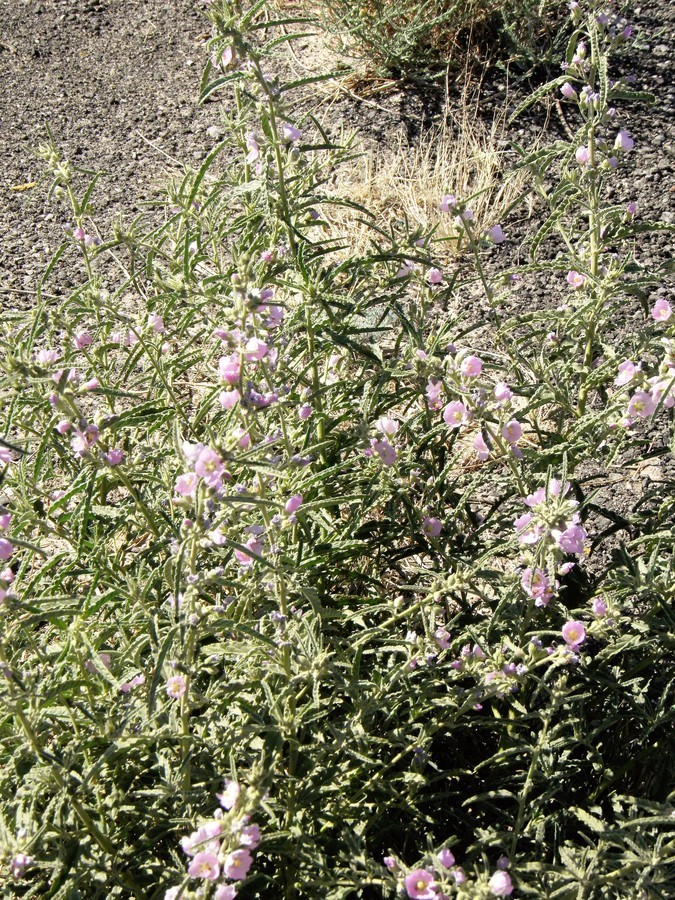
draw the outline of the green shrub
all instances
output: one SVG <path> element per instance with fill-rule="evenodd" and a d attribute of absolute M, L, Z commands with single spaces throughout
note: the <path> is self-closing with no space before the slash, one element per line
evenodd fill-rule
<path fill-rule="evenodd" d="M 546 0 L 427 0 L 367 0 L 359 3 L 352 0 L 326 0 L 318 5 L 306 4 L 308 12 L 316 14 L 323 27 L 336 38 L 338 47 L 347 59 L 352 58 L 376 76 L 414 77 L 444 70 L 449 63 L 455 68 L 464 68 L 469 58 L 508 57 L 530 64 L 548 57 L 561 20 L 559 6 Z"/>

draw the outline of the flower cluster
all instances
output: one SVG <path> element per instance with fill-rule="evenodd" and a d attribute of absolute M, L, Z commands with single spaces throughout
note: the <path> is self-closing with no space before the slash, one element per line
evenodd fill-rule
<path fill-rule="evenodd" d="M 481 892 L 487 890 L 489 895 L 495 897 L 506 897 L 512 895 L 514 888 L 513 881 L 508 871 L 511 862 L 504 854 L 497 860 L 496 868 L 490 876 L 486 873 L 479 874 L 474 882 L 470 882 L 464 867 L 456 865 L 454 854 L 447 848 L 442 848 L 429 865 L 406 871 L 395 856 L 384 857 L 384 865 L 396 877 L 402 893 L 413 900 L 447 900 L 451 896 L 466 895 L 467 890 Z"/>
<path fill-rule="evenodd" d="M 252 798 L 248 790 L 235 781 L 226 781 L 224 791 L 217 796 L 220 803 L 212 818 L 203 822 L 195 831 L 181 839 L 181 847 L 190 860 L 187 871 L 189 878 L 199 880 L 204 884 L 199 896 L 206 896 L 203 892 L 209 884 L 214 887 L 213 900 L 232 900 L 237 894 L 238 883 L 246 879 L 253 862 L 252 852 L 258 847 L 261 837 L 259 826 L 251 820 Z M 175 900 L 179 895 L 184 896 L 183 886 L 175 886 L 166 891 L 164 900 Z"/>

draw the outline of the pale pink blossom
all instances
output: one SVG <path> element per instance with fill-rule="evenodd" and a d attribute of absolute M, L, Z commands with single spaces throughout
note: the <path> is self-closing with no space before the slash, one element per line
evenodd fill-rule
<path fill-rule="evenodd" d="M 234 900 L 238 894 L 235 885 L 229 884 L 221 884 L 216 889 L 214 896 L 214 900 Z"/>
<path fill-rule="evenodd" d="M 394 447 L 387 440 L 371 439 L 371 447 L 378 455 L 385 466 L 393 466 L 397 458 L 397 453 Z"/>
<path fill-rule="evenodd" d="M 55 428 L 59 434 L 63 435 L 70 431 L 72 427 L 72 423 L 68 420 L 63 420 L 58 422 Z"/>
<path fill-rule="evenodd" d="M 470 411 L 462 401 L 452 401 L 443 409 L 443 418 L 446 424 L 453 429 L 458 428 L 470 421 L 471 417 Z"/>
<path fill-rule="evenodd" d="M 438 853 L 437 857 L 439 861 L 444 868 L 449 869 L 455 864 L 455 858 L 451 851 L 446 848 L 444 848 Z"/>
<path fill-rule="evenodd" d="M 112 448 L 101 455 L 103 459 L 109 466 L 114 467 L 120 464 L 123 460 L 125 456 L 124 450 L 117 448 Z"/>
<path fill-rule="evenodd" d="M 75 346 L 77 350 L 81 350 L 93 343 L 93 339 L 92 335 L 85 331 L 81 331 L 75 335 L 74 342 Z"/>
<path fill-rule="evenodd" d="M 592 603 L 592 610 L 595 615 L 599 617 L 605 616 L 607 612 L 607 604 L 600 598 L 595 598 Z"/>
<path fill-rule="evenodd" d="M 188 874 L 193 878 L 200 878 L 206 880 L 213 881 L 217 880 L 220 874 L 220 866 L 217 854 L 207 851 L 201 851 L 195 855 L 188 868 Z"/>
<path fill-rule="evenodd" d="M 262 340 L 252 337 L 246 342 L 244 355 L 247 361 L 252 362 L 256 362 L 261 360 L 268 354 L 268 344 Z"/>
<path fill-rule="evenodd" d="M 463 377 L 471 378 L 480 376 L 483 366 L 481 359 L 478 356 L 470 355 L 463 359 L 460 365 L 460 372 Z"/>
<path fill-rule="evenodd" d="M 289 515 L 295 513 L 299 509 L 303 502 L 303 494 L 296 494 L 287 500 L 285 504 L 285 510 Z"/>
<path fill-rule="evenodd" d="M 450 634 L 445 628 L 438 628 L 434 634 L 434 638 L 437 644 L 440 649 L 448 649 L 450 646 Z M 449 851 L 441 851 L 438 858 L 440 859 L 442 853 L 449 853 Z M 453 862 L 449 863 L 448 867 L 454 864 L 454 857 Z"/>
<path fill-rule="evenodd" d="M 565 82 L 560 89 L 563 96 L 568 99 L 576 99 L 577 93 L 573 86 L 569 82 Z"/>
<path fill-rule="evenodd" d="M 239 390 L 235 388 L 221 392 L 218 399 L 220 404 L 223 409 L 228 411 L 233 409 L 239 402 L 241 398 Z"/>
<path fill-rule="evenodd" d="M 456 208 L 457 204 L 457 198 L 453 195 L 444 195 L 440 204 L 439 205 L 439 209 L 444 212 L 454 212 Z"/>
<path fill-rule="evenodd" d="M 582 287 L 586 280 L 584 275 L 574 270 L 570 270 L 565 278 L 570 286 L 575 289 Z"/>
<path fill-rule="evenodd" d="M 516 444 L 521 439 L 523 431 L 520 423 L 516 419 L 512 419 L 503 426 L 501 430 L 502 436 L 507 443 L 512 444 Z"/>
<path fill-rule="evenodd" d="M 628 413 L 631 418 L 637 417 L 644 418 L 649 418 L 654 412 L 656 408 L 656 404 L 650 393 L 640 390 L 635 393 L 630 399 L 628 407 Z"/>
<path fill-rule="evenodd" d="M 550 580 L 544 571 L 539 568 L 528 568 L 523 572 L 521 580 L 522 585 L 526 593 L 535 600 L 535 605 L 541 607 L 547 605 L 553 595 Z"/>
<path fill-rule="evenodd" d="M 222 807 L 227 810 L 233 809 L 236 805 L 240 795 L 241 789 L 239 783 L 233 780 L 226 780 L 223 792 L 220 794 L 216 795 Z"/>
<path fill-rule="evenodd" d="M 562 636 L 566 643 L 575 651 L 586 639 L 586 632 L 583 623 L 579 621 L 569 621 L 562 627 Z"/>
<path fill-rule="evenodd" d="M 433 285 L 437 285 L 441 283 L 443 279 L 443 272 L 438 268 L 434 267 L 428 270 L 427 277 L 429 283 Z"/>
<path fill-rule="evenodd" d="M 375 422 L 376 429 L 388 438 L 391 438 L 396 435 L 399 430 L 400 424 L 397 420 L 392 418 L 383 416 Z"/>
<path fill-rule="evenodd" d="M 551 533 L 560 549 L 565 553 L 574 554 L 579 554 L 583 552 L 587 533 L 583 527 L 577 524 L 572 524 L 563 531 L 552 529 Z"/>
<path fill-rule="evenodd" d="M 496 225 L 488 230 L 487 234 L 489 238 L 494 244 L 498 245 L 502 243 L 507 239 L 500 225 Z"/>
<path fill-rule="evenodd" d="M 436 381 L 430 378 L 425 391 L 430 409 L 439 409 L 442 402 L 440 396 L 443 388 L 442 381 Z"/>
<path fill-rule="evenodd" d="M 216 490 L 221 487 L 224 473 L 224 466 L 223 461 L 218 453 L 211 448 L 205 447 L 201 452 L 195 463 L 195 473 L 204 480 L 209 487 Z"/>
<path fill-rule="evenodd" d="M 192 472 L 188 472 L 177 477 L 174 488 L 175 492 L 182 496 L 191 497 L 195 497 L 198 481 L 198 476 Z"/>
<path fill-rule="evenodd" d="M 119 691 L 123 693 L 128 693 L 135 688 L 145 683 L 145 676 L 141 672 L 141 674 L 134 676 L 131 680 L 120 685 Z"/>
<path fill-rule="evenodd" d="M 628 151 L 632 150 L 634 146 L 634 141 L 627 131 L 623 130 L 620 130 L 617 135 L 615 140 L 614 147 L 616 150 Z"/>
<path fill-rule="evenodd" d="M 672 314 L 672 309 L 669 303 L 664 298 L 659 298 L 655 303 L 651 311 L 651 315 L 655 321 L 663 322 L 669 320 Z"/>
<path fill-rule="evenodd" d="M 438 518 L 425 516 L 423 518 L 423 523 L 422 532 L 428 537 L 438 537 L 442 530 L 442 523 Z"/>
<path fill-rule="evenodd" d="M 296 142 L 302 138 L 302 131 L 295 127 L 285 122 L 282 126 L 282 135 L 284 140 L 290 142 Z"/>
<path fill-rule="evenodd" d="M 406 876 L 404 883 L 409 898 L 414 898 L 414 900 L 437 900 L 436 884 L 433 875 L 429 872 L 423 869 L 415 869 Z"/>
<path fill-rule="evenodd" d="M 505 381 L 496 382 L 493 392 L 494 397 L 497 402 L 501 403 L 509 401 L 513 397 L 513 393 Z"/>
<path fill-rule="evenodd" d="M 480 461 L 485 461 L 489 458 L 490 452 L 482 433 L 479 431 L 473 442 L 473 447 Z"/>
<path fill-rule="evenodd" d="M 148 319 L 148 323 L 151 328 L 157 333 L 162 334 L 166 333 L 166 328 L 162 317 L 158 314 L 149 314 Z"/>
<path fill-rule="evenodd" d="M 590 158 L 590 153 L 588 147 L 584 146 L 577 147 L 575 154 L 575 158 L 577 162 L 580 166 L 584 166 L 588 165 Z"/>
<path fill-rule="evenodd" d="M 250 852 L 246 849 L 239 849 L 228 854 L 223 864 L 223 874 L 228 878 L 232 880 L 240 880 L 246 878 L 253 861 Z"/>
<path fill-rule="evenodd" d="M 181 675 L 173 675 L 167 679 L 166 692 L 169 697 L 173 699 L 179 699 L 183 697 L 187 690 L 187 681 L 185 677 Z"/>
<path fill-rule="evenodd" d="M 312 416 L 313 412 L 313 407 L 309 404 L 303 404 L 298 411 L 298 416 L 300 420 L 304 421 L 308 419 Z"/>
<path fill-rule="evenodd" d="M 614 382 L 615 386 L 620 387 L 630 383 L 641 367 L 639 364 L 637 365 L 630 360 L 625 360 L 619 365 L 617 377 Z"/>
<path fill-rule="evenodd" d="M 8 560 L 13 556 L 14 550 L 12 545 L 10 541 L 5 538 L 0 538 L 0 560 L 4 561 Z"/>
<path fill-rule="evenodd" d="M 240 380 L 241 362 L 239 354 L 231 354 L 233 355 L 221 357 L 219 363 L 219 375 L 221 380 L 231 385 L 237 384 Z"/>
<path fill-rule="evenodd" d="M 514 890 L 510 875 L 506 871 L 498 870 L 491 876 L 489 883 L 489 887 L 493 895 L 499 897 L 505 897 L 510 895 Z"/>

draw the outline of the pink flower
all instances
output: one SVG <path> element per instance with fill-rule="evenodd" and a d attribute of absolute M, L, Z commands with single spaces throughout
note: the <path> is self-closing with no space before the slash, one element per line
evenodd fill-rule
<path fill-rule="evenodd" d="M 554 529 L 551 533 L 554 537 L 559 547 L 564 553 L 579 554 L 583 552 L 587 534 L 584 528 L 574 523 L 561 532 Z"/>
<path fill-rule="evenodd" d="M 129 693 L 133 689 L 145 683 L 145 677 L 142 673 L 136 676 L 135 676 L 128 682 L 121 684 L 118 690 L 123 693 Z"/>
<path fill-rule="evenodd" d="M 453 429 L 458 428 L 467 423 L 471 418 L 471 414 L 468 408 L 460 401 L 452 401 L 443 409 L 443 418 L 446 424 Z"/>
<path fill-rule="evenodd" d="M 501 403 L 509 400 L 513 397 L 513 393 L 505 381 L 500 381 L 495 384 L 493 393 L 495 400 Z"/>
<path fill-rule="evenodd" d="M 667 408 L 672 408 L 675 404 L 675 397 L 671 396 L 667 396 L 672 388 L 672 382 L 665 380 L 659 380 L 658 377 L 654 379 L 650 379 L 651 388 L 650 395 L 653 401 L 657 406 L 663 399 L 663 405 Z"/>
<path fill-rule="evenodd" d="M 221 392 L 219 396 L 219 402 L 222 408 L 228 411 L 234 408 L 241 398 L 239 390 L 235 388 L 229 389 L 231 390 Z"/>
<path fill-rule="evenodd" d="M 90 391 L 98 390 L 100 387 L 100 383 L 97 378 L 93 378 L 85 382 L 83 386 L 85 390 Z"/>
<path fill-rule="evenodd" d="M 463 377 L 471 378 L 480 376 L 483 366 L 481 359 L 471 354 L 463 359 L 460 365 L 460 371 Z"/>
<path fill-rule="evenodd" d="M 7 560 L 11 558 L 14 551 L 12 545 L 8 540 L 4 538 L 0 538 L 0 560 Z"/>
<path fill-rule="evenodd" d="M 119 465 L 123 460 L 125 455 L 124 450 L 117 448 L 113 448 L 102 454 L 102 457 L 107 464 L 112 467 Z"/>
<path fill-rule="evenodd" d="M 0 514 L 0 530 L 6 531 L 9 527 L 11 522 L 12 514 L 10 513 Z"/>
<path fill-rule="evenodd" d="M 223 874 L 228 878 L 234 880 L 240 880 L 246 878 L 253 861 L 250 852 L 245 849 L 240 849 L 229 853 L 223 864 Z"/>
<path fill-rule="evenodd" d="M 394 447 L 386 440 L 371 439 L 371 447 L 378 455 L 385 466 L 393 466 L 397 458 L 397 453 Z"/>
<path fill-rule="evenodd" d="M 195 474 L 204 479 L 207 485 L 212 488 L 217 490 L 221 487 L 224 470 L 224 465 L 222 460 L 218 453 L 209 447 L 205 447 L 201 452 L 195 463 Z"/>
<path fill-rule="evenodd" d="M 23 853 L 17 853 L 13 858 L 10 864 L 11 871 L 14 878 L 19 879 L 23 878 L 26 868 L 30 867 L 34 862 L 34 858 Z"/>
<path fill-rule="evenodd" d="M 237 895 L 237 891 L 235 885 L 228 885 L 222 884 L 217 887 L 214 896 L 214 900 L 233 900 Z"/>
<path fill-rule="evenodd" d="M 652 309 L 651 314 L 655 321 L 665 321 L 669 320 L 672 314 L 672 309 L 669 303 L 664 299 L 660 298 L 655 303 Z"/>
<path fill-rule="evenodd" d="M 443 848 L 438 854 L 438 859 L 443 867 L 448 869 L 452 867 L 455 863 L 455 858 L 451 851 L 447 848 Z"/>
<path fill-rule="evenodd" d="M 525 513 L 514 521 L 514 527 L 516 530 L 519 542 L 527 545 L 536 543 L 540 538 L 542 534 L 541 526 L 537 524 L 533 521 L 534 516 L 530 513 Z"/>
<path fill-rule="evenodd" d="M 637 365 L 630 360 L 625 360 L 619 365 L 617 377 L 614 382 L 615 386 L 620 387 L 629 383 L 640 369 L 640 365 Z"/>
<path fill-rule="evenodd" d="M 228 357 L 221 357 L 219 364 L 219 374 L 221 379 L 225 382 L 231 385 L 237 384 L 240 379 L 241 361 L 238 354 L 233 354 Z"/>
<path fill-rule="evenodd" d="M 449 632 L 443 628 L 438 628 L 434 634 L 434 638 L 437 644 L 440 649 L 448 649 L 450 646 L 450 638 L 451 636 Z M 445 853 L 449 853 L 449 851 L 445 850 L 439 853 L 439 859 L 441 859 L 441 855 Z M 454 864 L 454 857 L 453 862 L 449 863 L 448 867 Z"/>
<path fill-rule="evenodd" d="M 99 430 L 97 426 L 92 424 L 85 427 L 85 430 L 75 429 L 75 435 L 71 441 L 71 446 L 75 454 L 82 458 L 86 456 L 93 445 L 99 441 Z"/>
<path fill-rule="evenodd" d="M 152 329 L 156 332 L 160 334 L 166 333 L 166 328 L 164 324 L 163 320 L 161 316 L 157 314 L 150 314 L 148 317 L 148 323 Z"/>
<path fill-rule="evenodd" d="M 577 148 L 575 154 L 575 158 L 577 162 L 580 166 L 585 166 L 589 163 L 590 155 L 589 149 L 585 146 L 581 146 Z"/>
<path fill-rule="evenodd" d="M 494 244 L 498 245 L 504 242 L 506 238 L 500 225 L 494 225 L 487 233 L 488 237 Z"/>
<path fill-rule="evenodd" d="M 620 130 L 617 135 L 615 140 L 614 147 L 616 150 L 628 151 L 632 150 L 634 146 L 634 141 L 630 136 L 626 130 Z"/>
<path fill-rule="evenodd" d="M 435 381 L 430 378 L 426 388 L 426 393 L 427 399 L 430 409 L 436 409 L 440 408 L 441 402 L 440 396 L 443 386 L 441 381 Z"/>
<path fill-rule="evenodd" d="M 586 639 L 586 633 L 583 623 L 579 621 L 569 621 L 562 627 L 562 636 L 566 643 L 575 651 Z"/>
<path fill-rule="evenodd" d="M 240 837 L 240 843 L 242 847 L 254 849 L 259 845 L 261 837 L 259 825 L 254 823 L 242 829 Z"/>
<path fill-rule="evenodd" d="M 439 205 L 439 209 L 444 212 L 454 212 L 457 205 L 457 198 L 453 195 L 444 195 L 440 204 Z"/>
<path fill-rule="evenodd" d="M 563 96 L 569 99 L 574 99 L 577 97 L 577 93 L 573 86 L 569 82 L 565 82 L 560 89 Z"/>
<path fill-rule="evenodd" d="M 247 553 L 237 549 L 234 550 L 234 557 L 244 566 L 250 566 L 253 562 L 255 557 L 261 557 L 263 546 L 262 542 L 254 538 L 250 538 L 244 546 L 251 552 Z"/>
<path fill-rule="evenodd" d="M 282 135 L 284 140 L 290 142 L 296 142 L 302 138 L 302 132 L 295 127 L 287 123 L 282 125 Z"/>
<path fill-rule="evenodd" d="M 535 599 L 535 605 L 539 607 L 546 606 L 554 594 L 551 588 L 550 580 L 544 571 L 538 568 L 528 568 L 522 573 L 521 582 L 525 591 L 531 598 Z"/>
<path fill-rule="evenodd" d="M 296 494 L 287 500 L 285 506 L 285 510 L 289 515 L 295 513 L 299 509 L 303 502 L 303 494 Z"/>
<path fill-rule="evenodd" d="M 245 357 L 247 361 L 254 362 L 262 360 L 268 354 L 268 344 L 254 337 L 248 340 L 245 346 Z"/>
<path fill-rule="evenodd" d="M 251 444 L 251 437 L 245 429 L 241 427 L 237 427 L 232 430 L 231 435 L 237 441 L 238 445 L 241 449 L 247 449 Z"/>
<path fill-rule="evenodd" d="M 185 677 L 181 675 L 173 675 L 167 681 L 166 692 L 169 697 L 173 699 L 179 699 L 183 697 L 187 690 L 187 682 Z"/>
<path fill-rule="evenodd" d="M 67 420 L 62 420 L 55 426 L 55 430 L 62 435 L 67 433 L 72 427 L 72 423 Z"/>
<path fill-rule="evenodd" d="M 422 532 L 428 537 L 438 537 L 442 530 L 442 524 L 439 518 L 423 516 L 423 523 Z"/>
<path fill-rule="evenodd" d="M 388 438 L 391 438 L 396 435 L 399 430 L 400 425 L 398 421 L 392 418 L 383 416 L 375 423 L 376 429 Z"/>
<path fill-rule="evenodd" d="M 577 289 L 581 287 L 585 282 L 585 276 L 578 272 L 574 270 L 570 270 L 567 275 L 566 279 L 568 283 L 572 288 Z"/>
<path fill-rule="evenodd" d="M 637 391 L 630 399 L 628 407 L 628 413 L 631 418 L 637 416 L 641 418 L 649 418 L 654 412 L 656 408 L 656 404 L 650 393 L 643 391 Z"/>
<path fill-rule="evenodd" d="M 499 897 L 505 897 L 510 895 L 514 890 L 510 875 L 505 871 L 501 870 L 497 870 L 492 876 L 489 882 L 489 887 L 493 895 Z"/>
<path fill-rule="evenodd" d="M 298 416 L 300 420 L 304 421 L 310 418 L 313 413 L 313 409 L 311 405 L 307 404 L 303 404 L 298 411 Z"/>
<path fill-rule="evenodd" d="M 82 331 L 75 335 L 74 342 L 75 346 L 77 350 L 81 350 L 85 347 L 91 345 L 93 341 L 93 337 L 87 331 Z"/>
<path fill-rule="evenodd" d="M 592 610 L 595 615 L 601 617 L 605 616 L 607 612 L 607 606 L 605 602 L 600 598 L 595 598 L 592 603 Z"/>
<path fill-rule="evenodd" d="M 501 430 L 502 436 L 507 443 L 514 444 L 520 440 L 522 436 L 522 427 L 518 421 L 514 419 L 512 419 L 503 426 Z"/>
<path fill-rule="evenodd" d="M 443 275 L 441 270 L 434 267 L 429 270 L 427 274 L 427 278 L 430 284 L 437 285 L 441 283 L 443 279 Z"/>
<path fill-rule="evenodd" d="M 198 481 L 198 476 L 192 472 L 181 474 L 176 480 L 174 489 L 176 493 L 182 496 L 194 497 L 196 492 Z"/>
<path fill-rule="evenodd" d="M 222 807 L 227 810 L 231 810 L 236 806 L 241 790 L 240 785 L 235 780 L 226 780 L 224 791 L 220 794 L 216 795 Z"/>
<path fill-rule="evenodd" d="M 415 869 L 406 876 L 404 882 L 408 897 L 418 900 L 437 900 L 436 884 L 433 875 L 424 869 Z"/>
<path fill-rule="evenodd" d="M 490 454 L 489 449 L 484 439 L 483 435 L 479 432 L 473 442 L 473 446 L 475 450 L 479 460 L 484 461 L 488 459 Z"/>
<path fill-rule="evenodd" d="M 188 874 L 193 878 L 200 878 L 205 880 L 214 881 L 220 876 L 220 867 L 217 854 L 207 851 L 203 851 L 196 854 L 192 860 L 188 868 Z"/>
<path fill-rule="evenodd" d="M 388 870 L 393 871 L 397 868 L 398 864 L 394 856 L 387 856 L 383 858 L 383 863 Z"/>

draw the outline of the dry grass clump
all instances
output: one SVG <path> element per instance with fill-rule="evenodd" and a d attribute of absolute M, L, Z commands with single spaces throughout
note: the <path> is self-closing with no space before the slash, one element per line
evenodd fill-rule
<path fill-rule="evenodd" d="M 438 207 L 443 195 L 452 194 L 467 203 L 474 214 L 474 228 L 478 234 L 501 222 L 508 208 L 522 192 L 522 180 L 515 178 L 504 179 L 504 122 L 498 118 L 489 126 L 479 118 L 475 107 L 464 98 L 458 113 L 424 133 L 412 144 L 401 127 L 389 146 L 370 145 L 344 169 L 340 170 L 334 190 L 336 196 L 364 207 L 373 214 L 372 224 L 389 232 L 397 223 L 406 223 L 410 231 L 434 232 L 435 250 L 441 255 L 453 255 L 461 246 L 460 237 L 463 232 L 452 215 L 441 211 Z M 348 246 L 347 254 L 357 254 L 367 251 L 374 233 L 364 215 L 352 207 L 327 205 L 322 211 L 331 228 Z"/>

